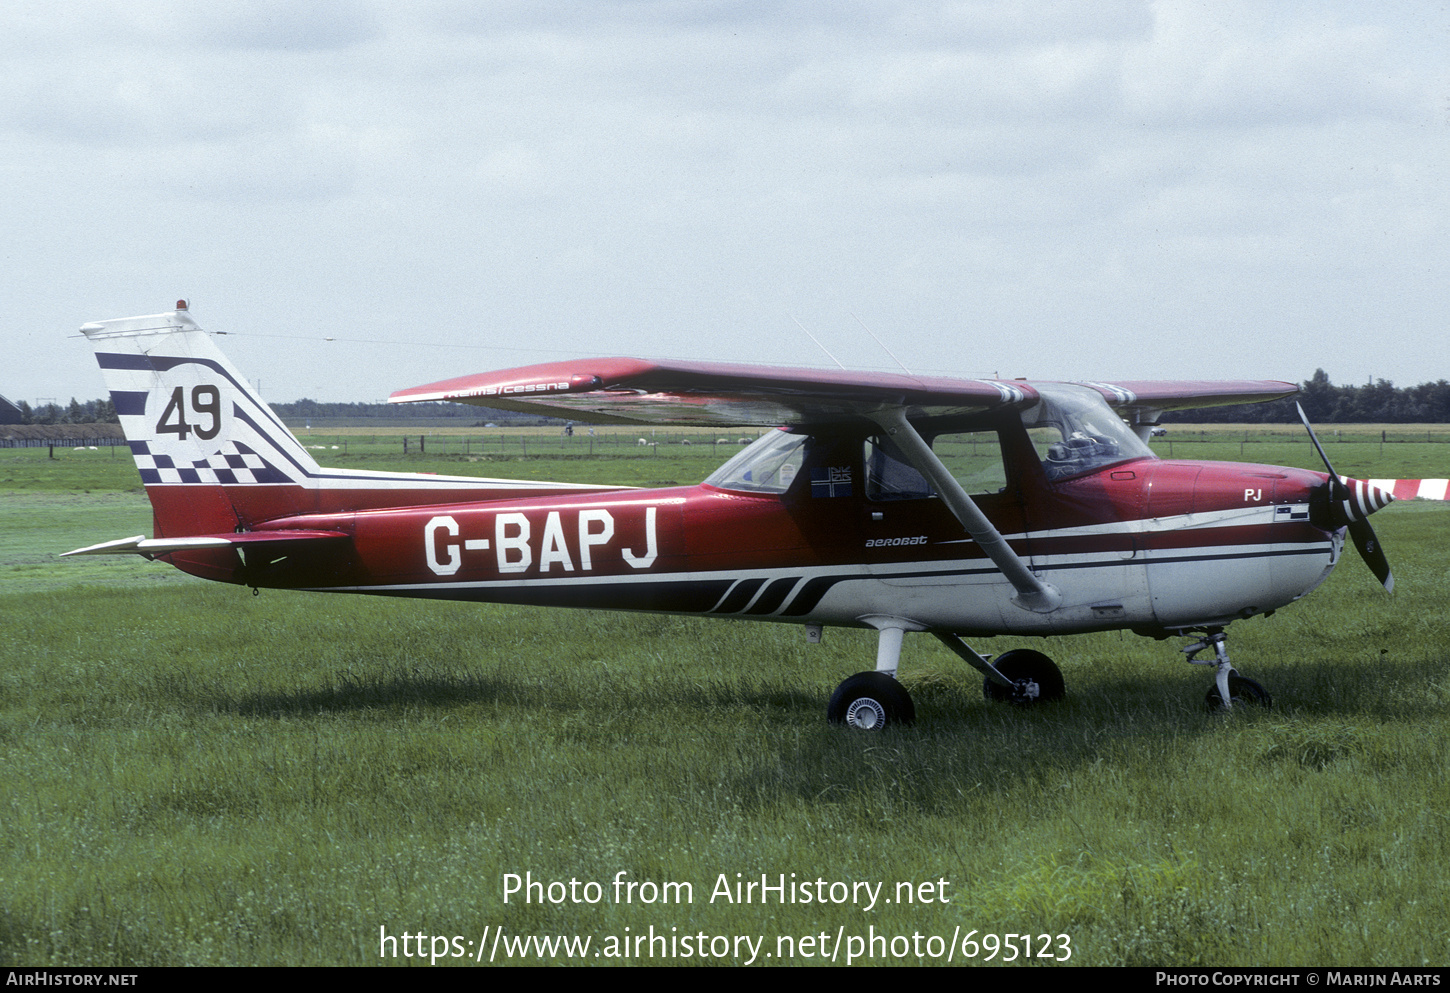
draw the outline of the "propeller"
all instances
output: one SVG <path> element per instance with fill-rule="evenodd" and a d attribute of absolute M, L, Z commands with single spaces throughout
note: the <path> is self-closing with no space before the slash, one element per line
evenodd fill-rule
<path fill-rule="evenodd" d="M 1348 480 L 1336 474 L 1301 405 L 1296 402 L 1296 408 L 1311 440 L 1328 470 L 1328 490 L 1331 519 L 1336 526 L 1347 526 L 1359 554 L 1388 592 L 1393 590 L 1394 580 L 1388 561 L 1374 531 L 1367 520 L 1367 516 L 1391 502 L 1394 497 L 1359 480 Z"/>

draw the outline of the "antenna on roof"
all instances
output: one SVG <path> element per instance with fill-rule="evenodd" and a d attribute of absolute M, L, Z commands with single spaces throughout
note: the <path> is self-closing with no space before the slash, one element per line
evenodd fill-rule
<path fill-rule="evenodd" d="M 851 316 L 896 363 L 909 376 L 913 374 L 889 348 L 855 314 L 851 312 Z"/>
<path fill-rule="evenodd" d="M 792 315 L 790 315 L 794 323 L 824 352 L 825 352 L 838 367 L 844 370 L 846 367 L 808 330 Z"/>

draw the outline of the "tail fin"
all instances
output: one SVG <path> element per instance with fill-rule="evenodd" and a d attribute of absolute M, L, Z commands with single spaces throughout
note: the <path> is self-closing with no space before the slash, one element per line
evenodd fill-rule
<path fill-rule="evenodd" d="M 144 484 L 195 483 L 225 485 L 287 483 L 302 485 L 319 474 L 318 465 L 269 407 L 258 397 L 207 335 L 192 320 L 181 303 L 175 312 L 90 323 L 80 329 L 92 344 Z"/>
<path fill-rule="evenodd" d="M 174 312 L 90 323 L 80 329 L 92 344 L 154 511 L 156 539 L 221 535 L 252 530 L 256 525 L 308 513 L 333 513 L 462 500 L 497 499 L 614 489 L 610 487 L 319 467 L 302 445 L 250 387 L 207 334 L 193 322 L 182 300 Z"/>

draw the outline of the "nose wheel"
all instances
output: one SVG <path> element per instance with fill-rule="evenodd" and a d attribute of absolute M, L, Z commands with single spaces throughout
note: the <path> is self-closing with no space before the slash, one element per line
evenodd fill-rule
<path fill-rule="evenodd" d="M 1205 705 L 1210 711 L 1231 710 L 1237 705 L 1253 704 L 1267 708 L 1272 707 L 1272 700 L 1266 689 L 1257 681 L 1238 675 L 1232 666 L 1226 648 L 1226 635 L 1222 628 L 1209 629 L 1204 638 L 1182 649 L 1191 665 L 1214 665 L 1217 670 L 1214 684 L 1209 689 L 1205 697 Z M 1194 658 L 1195 654 L 1213 648 L 1215 655 L 1213 660 L 1200 661 Z"/>
<path fill-rule="evenodd" d="M 1260 683 L 1252 679 L 1231 673 L 1228 680 L 1230 705 L 1235 708 L 1250 704 L 1269 708 L 1273 705 L 1270 695 Z M 1215 684 L 1210 686 L 1205 696 L 1205 705 L 1208 710 L 1216 712 L 1225 709 L 1219 687 Z"/>

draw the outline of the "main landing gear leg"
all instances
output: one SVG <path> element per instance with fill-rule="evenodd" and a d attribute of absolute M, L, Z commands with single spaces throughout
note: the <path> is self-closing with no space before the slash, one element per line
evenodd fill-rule
<path fill-rule="evenodd" d="M 1226 634 L 1222 628 L 1213 628 L 1208 630 L 1204 638 L 1182 649 L 1191 664 L 1216 666 L 1216 677 L 1205 698 L 1205 705 L 1211 710 L 1231 710 L 1234 704 L 1256 703 L 1268 708 L 1272 703 L 1270 695 L 1257 681 L 1240 676 L 1235 671 L 1229 658 L 1226 646 Z M 1201 661 L 1194 658 L 1196 654 L 1211 647 L 1214 651 L 1215 659 Z"/>
<path fill-rule="evenodd" d="M 956 654 L 984 675 L 984 695 L 988 700 L 1023 705 L 1060 700 L 1065 694 L 1065 685 L 1061 672 L 1053 661 L 1042 653 L 1031 650 L 1014 650 L 997 657 L 995 664 L 969 647 L 956 635 L 943 632 L 932 632 L 938 639 Z"/>
<path fill-rule="evenodd" d="M 833 694 L 828 705 L 828 720 L 859 730 L 880 731 L 892 726 L 912 724 L 915 717 L 914 704 L 905 688 L 895 678 L 905 631 L 919 626 L 893 618 L 867 617 L 862 620 L 878 628 L 880 632 L 876 670 L 856 674 L 841 683 Z"/>

